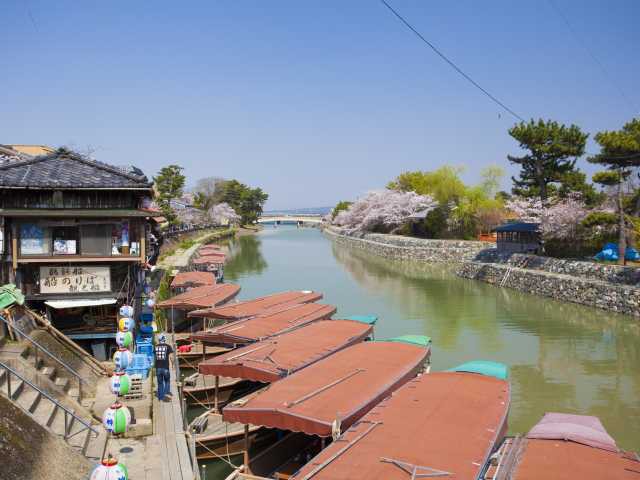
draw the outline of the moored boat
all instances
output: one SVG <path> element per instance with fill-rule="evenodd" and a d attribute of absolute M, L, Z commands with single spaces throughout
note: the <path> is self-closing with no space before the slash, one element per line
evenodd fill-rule
<path fill-rule="evenodd" d="M 192 336 L 192 340 L 210 344 L 242 345 L 255 342 L 265 338 L 284 333 L 312 322 L 329 318 L 336 312 L 336 306 L 314 303 L 288 305 L 289 304 L 272 309 L 267 313 L 253 317 L 199 332 L 195 332 Z"/>
<path fill-rule="evenodd" d="M 232 474 L 238 479 L 247 474 L 266 477 L 287 478 L 323 447 L 327 438 L 336 437 L 359 419 L 384 398 L 422 372 L 430 354 L 430 341 L 426 338 L 420 342 L 390 341 L 362 342 L 335 353 L 271 385 L 257 394 L 230 404 L 222 410 L 224 421 L 262 426 L 290 432 L 251 461 L 246 456 L 243 467 Z"/>
<path fill-rule="evenodd" d="M 213 391 L 206 392 L 208 404 L 213 406 L 212 412 L 216 412 L 233 396 L 238 396 L 238 387 L 252 385 L 240 394 L 263 387 L 265 383 L 271 383 L 292 374 L 345 348 L 370 338 L 373 333 L 373 325 L 355 320 L 320 320 L 284 334 L 280 335 L 237 349 L 213 359 L 200 363 L 199 367 L 200 377 L 209 378 L 219 378 L 218 389 L 215 388 L 216 380 L 208 382 L 214 386 Z M 216 449 L 219 438 L 196 437 L 202 450 Z M 230 377 L 240 383 L 235 389 L 222 387 L 224 379 Z M 215 423 L 218 418 L 212 417 L 209 421 Z"/>
<path fill-rule="evenodd" d="M 546 480 L 566 480 L 570 479 L 591 480 L 635 480 L 640 478 L 640 458 L 637 453 L 621 451 L 597 417 L 558 413 L 548 413 L 523 437 L 510 438 L 505 441 L 492 465 L 489 465 L 483 477 L 484 480 L 536 480 L 544 478 Z"/>
<path fill-rule="evenodd" d="M 156 308 L 170 310 L 169 317 L 172 331 L 179 331 L 189 328 L 194 329 L 193 319 L 187 319 L 185 314 L 189 311 L 204 308 L 208 308 L 222 305 L 234 298 L 240 292 L 240 286 L 232 284 L 216 284 L 190 288 L 184 292 L 156 304 Z M 200 328 L 201 319 L 196 328 Z"/>
<path fill-rule="evenodd" d="M 506 367 L 492 362 L 470 362 L 450 371 L 426 374 L 411 380 L 381 402 L 359 421 L 355 423 L 334 442 L 292 476 L 295 480 L 346 479 L 369 479 L 404 480 L 412 478 L 441 477 L 445 478 L 478 479 L 483 467 L 506 433 L 510 396 L 510 388 L 506 376 Z"/>
<path fill-rule="evenodd" d="M 189 313 L 189 317 L 198 317 L 220 319 L 229 322 L 251 317 L 266 313 L 269 309 L 278 307 L 283 305 L 312 303 L 323 298 L 322 293 L 306 290 L 300 291 L 290 291 L 282 292 L 232 304 L 216 308 L 197 310 Z"/>

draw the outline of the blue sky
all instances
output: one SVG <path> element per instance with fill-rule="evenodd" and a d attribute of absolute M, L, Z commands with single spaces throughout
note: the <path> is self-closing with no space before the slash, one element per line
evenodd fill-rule
<path fill-rule="evenodd" d="M 321 1 L 93 2 L 2 0 L 3 26 L 0 33 L 3 73 L 0 77 L 0 143 L 33 143 L 95 149 L 95 158 L 114 164 L 137 164 L 150 176 L 163 166 L 174 162 L 184 166 L 190 183 L 205 175 L 233 178 L 262 188 L 270 194 L 269 209 L 324 206 L 380 187 L 403 170 L 432 169 L 444 164 L 465 165 L 464 179 L 474 183 L 482 166 L 499 163 L 513 173 L 505 154 L 519 152 L 507 131 L 515 120 L 470 85 L 415 37 L 378 1 Z M 640 105 L 639 1 L 554 1 L 571 21 L 578 38 L 572 35 L 549 2 L 406 1 L 389 0 L 415 27 L 488 90 L 525 118 L 542 117 L 579 125 L 588 132 L 618 128 L 639 112 L 618 93 L 621 88 L 635 106 Z M 608 79 L 582 46 L 586 44 L 610 73 Z"/>

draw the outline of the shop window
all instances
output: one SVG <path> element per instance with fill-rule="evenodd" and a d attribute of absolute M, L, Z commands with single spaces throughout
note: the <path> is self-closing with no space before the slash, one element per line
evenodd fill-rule
<path fill-rule="evenodd" d="M 51 251 L 50 246 L 50 233 L 47 228 L 31 223 L 26 223 L 19 226 L 20 252 L 21 255 L 49 255 Z"/>
<path fill-rule="evenodd" d="M 55 227 L 52 229 L 53 245 L 53 255 L 76 255 L 80 253 L 79 247 L 80 247 L 79 227 Z"/>

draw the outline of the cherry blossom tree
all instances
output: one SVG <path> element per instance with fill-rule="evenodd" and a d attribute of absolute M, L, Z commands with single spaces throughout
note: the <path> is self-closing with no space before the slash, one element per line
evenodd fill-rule
<path fill-rule="evenodd" d="M 377 231 L 390 232 L 405 224 L 411 215 L 424 210 L 430 211 L 436 207 L 437 203 L 429 195 L 420 195 L 413 192 L 405 192 L 389 190 L 382 190 L 370 192 L 352 204 L 349 208 L 338 213 L 332 223 L 342 227 L 351 233 Z"/>
<path fill-rule="evenodd" d="M 579 194 L 572 194 L 566 198 L 557 200 L 551 203 L 548 207 L 543 209 L 541 215 L 541 230 L 544 238 L 553 239 L 560 239 L 564 240 L 578 237 L 579 233 L 579 228 L 583 219 L 586 217 L 589 212 L 582 199 Z"/>
<path fill-rule="evenodd" d="M 215 205 L 209 209 L 208 214 L 212 221 L 219 224 L 229 223 L 230 224 L 234 224 L 239 222 L 241 217 L 235 211 L 228 203 L 220 203 Z"/>
<path fill-rule="evenodd" d="M 505 203 L 505 208 L 516 216 L 519 221 L 529 223 L 540 223 L 542 211 L 543 209 L 541 200 L 536 197 L 518 197 L 520 196 L 512 198 Z"/>
<path fill-rule="evenodd" d="M 563 239 L 576 238 L 579 233 L 580 224 L 590 212 L 579 194 L 574 193 L 564 198 L 553 198 L 543 204 L 539 198 L 531 198 L 515 197 L 506 202 L 506 208 L 516 216 L 520 222 L 539 223 L 543 237 L 547 239 Z"/>

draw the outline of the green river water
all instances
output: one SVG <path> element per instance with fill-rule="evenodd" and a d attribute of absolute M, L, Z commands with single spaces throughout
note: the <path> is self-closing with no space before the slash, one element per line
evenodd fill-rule
<path fill-rule="evenodd" d="M 510 365 L 512 397 L 509 425 L 511 433 L 526 432 L 549 410 L 598 416 L 621 448 L 640 450 L 640 320 L 629 317 L 522 293 L 456 277 L 450 267 L 424 265 L 390 260 L 335 244 L 315 228 L 276 227 L 267 227 L 257 235 L 239 237 L 229 244 L 231 251 L 225 270 L 225 281 L 241 284 L 241 300 L 285 290 L 314 290 L 324 293 L 323 302 L 337 306 L 336 318 L 345 315 L 374 313 L 380 317 L 376 327 L 376 338 L 381 339 L 402 334 L 423 334 L 432 337 L 432 370 L 442 370 L 473 359 L 495 360 Z M 220 467 L 210 463 L 208 478 L 223 478 Z"/>

